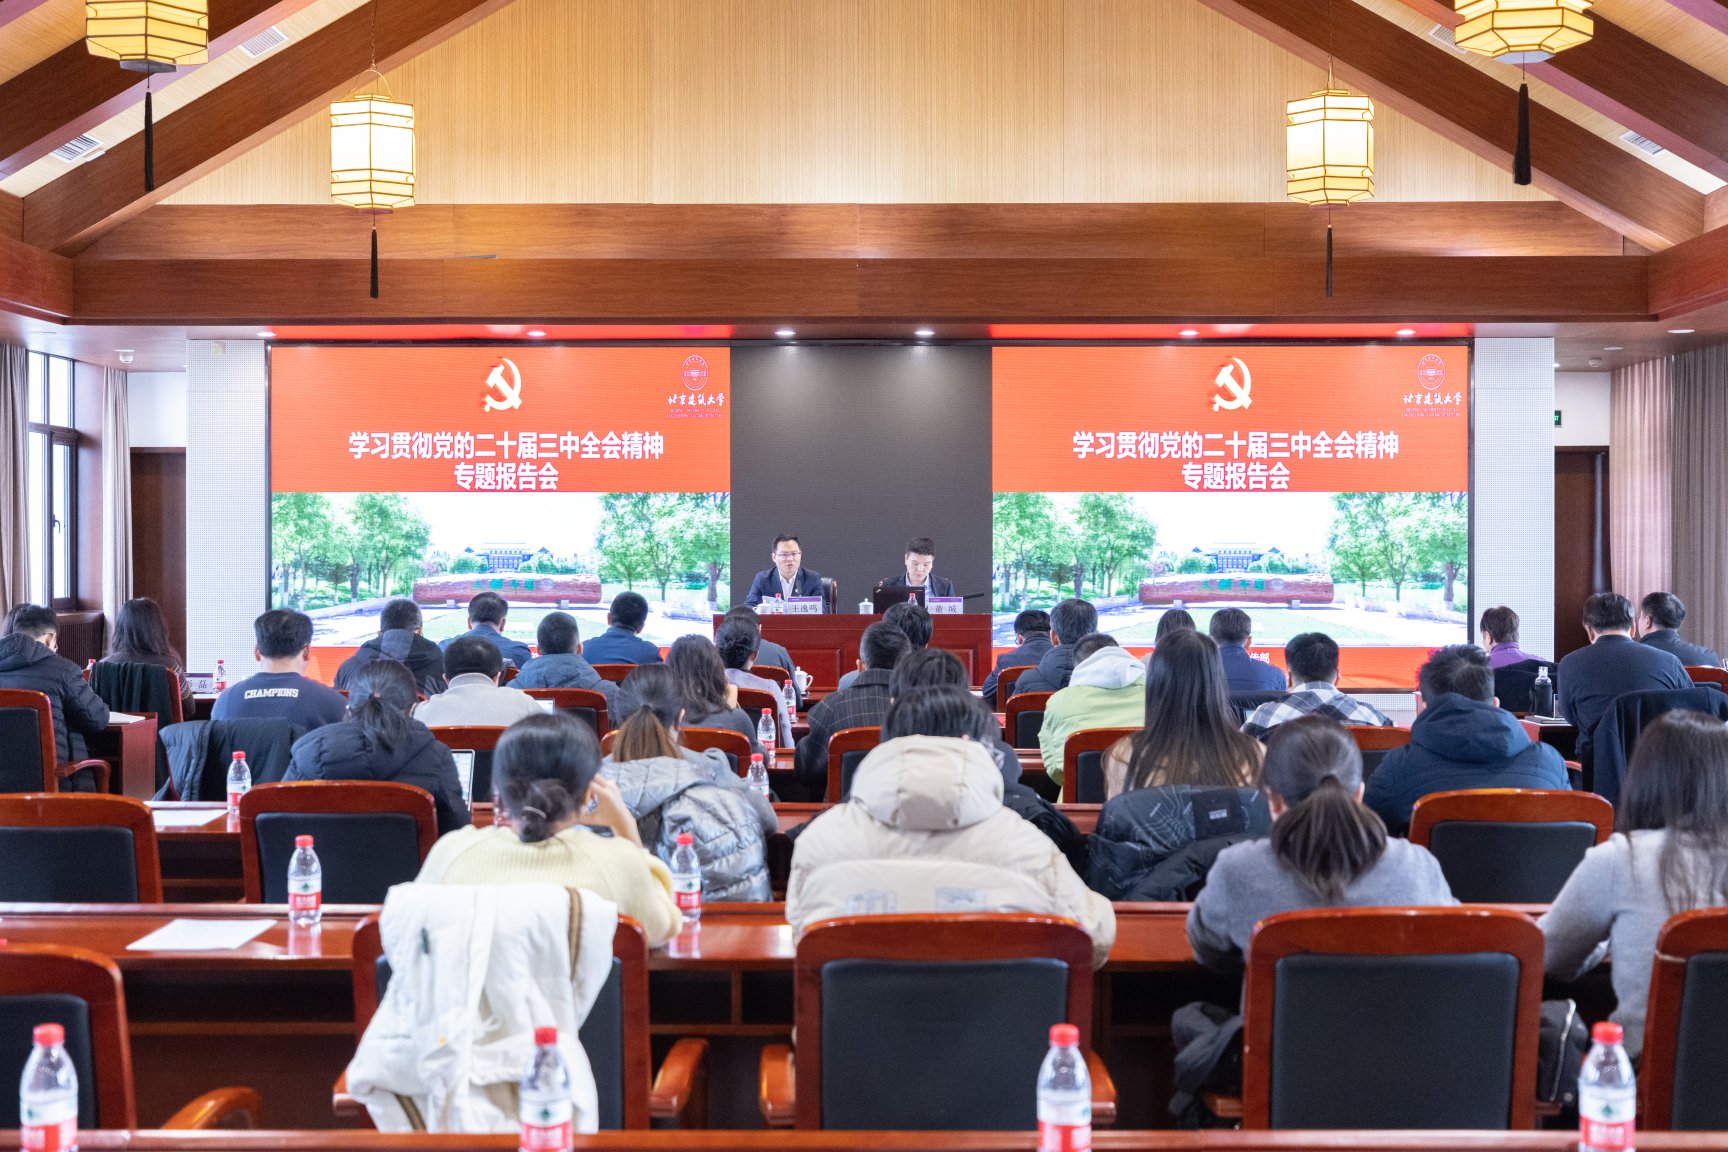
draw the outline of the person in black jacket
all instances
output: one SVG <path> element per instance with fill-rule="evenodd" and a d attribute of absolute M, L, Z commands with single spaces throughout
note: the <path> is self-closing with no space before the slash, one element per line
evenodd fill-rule
<path fill-rule="evenodd" d="M 1014 620 L 1014 630 L 1017 647 L 1010 652 L 999 657 L 983 684 L 981 694 L 986 704 L 994 710 L 998 709 L 997 692 L 998 679 L 1001 673 L 1012 667 L 1034 667 L 1054 646 L 1050 638 L 1051 623 L 1049 614 L 1041 609 L 1028 609 L 1019 613 Z"/>
<path fill-rule="evenodd" d="M 443 653 L 439 646 L 422 636 L 422 615 L 419 607 L 411 599 L 399 598 L 388 601 L 379 616 L 379 635 L 368 641 L 337 668 L 334 685 L 339 690 L 348 690 L 355 675 L 374 660 L 393 659 L 404 664 L 415 678 L 419 693 L 429 696 L 441 693 L 446 687 Z"/>
<path fill-rule="evenodd" d="M 56 745 L 54 754 L 59 762 L 77 762 L 87 757 L 84 735 L 103 731 L 109 722 L 109 707 L 90 689 L 77 665 L 57 654 L 58 621 L 53 609 L 27 604 L 15 610 L 9 618 L 12 632 L 0 640 L 0 688 L 40 692 L 48 697 L 51 706 Z M 60 782 L 62 791 L 94 791 L 94 775 L 88 768 Z"/>
<path fill-rule="evenodd" d="M 327 780 L 389 781 L 419 786 L 433 796 L 440 835 L 470 824 L 470 814 L 450 750 L 438 742 L 427 727 L 409 716 L 418 696 L 414 677 L 403 663 L 389 658 L 375 660 L 358 670 L 351 682 L 347 713 L 341 722 L 314 729 L 294 744 L 284 781 Z"/>
<path fill-rule="evenodd" d="M 1648 595 L 1641 601 L 1639 636 L 1640 643 L 1670 653 L 1678 658 L 1684 666 L 1722 668 L 1722 658 L 1713 649 L 1687 642 L 1680 637 L 1678 630 L 1688 614 L 1684 604 L 1674 593 L 1656 592 Z"/>
<path fill-rule="evenodd" d="M 1582 622 L 1592 643 L 1565 656 L 1560 662 L 1557 683 L 1560 712 L 1577 730 L 1577 758 L 1587 766 L 1591 763 L 1594 730 L 1617 696 L 1632 692 L 1687 689 L 1693 686 L 1680 660 L 1670 653 L 1634 641 L 1631 636 L 1634 619 L 1632 604 L 1626 597 L 1611 592 L 1592 595 L 1585 602 Z"/>
<path fill-rule="evenodd" d="M 1067 687 L 1075 667 L 1074 646 L 1081 638 L 1098 630 L 1097 609 L 1088 601 L 1072 597 L 1057 604 L 1051 612 L 1051 636 L 1054 646 L 1039 661 L 1036 667 L 1019 678 L 1011 695 L 1041 691 L 1055 692 Z"/>

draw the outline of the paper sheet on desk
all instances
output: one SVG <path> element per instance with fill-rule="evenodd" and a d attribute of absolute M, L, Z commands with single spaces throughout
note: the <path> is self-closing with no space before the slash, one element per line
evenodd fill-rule
<path fill-rule="evenodd" d="M 128 951 L 189 951 L 230 950 L 244 945 L 274 926 L 278 922 L 270 919 L 221 920 L 177 919 L 128 945 Z"/>
<path fill-rule="evenodd" d="M 200 827 L 221 819 L 226 819 L 227 809 L 155 809 L 152 813 L 153 822 L 159 827 Z"/>
<path fill-rule="evenodd" d="M 109 711 L 109 724 L 129 724 L 142 722 L 146 719 L 144 716 L 115 711 Z"/>

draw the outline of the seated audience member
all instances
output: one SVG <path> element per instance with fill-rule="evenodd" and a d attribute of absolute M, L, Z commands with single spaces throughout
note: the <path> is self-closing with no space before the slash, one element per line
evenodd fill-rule
<path fill-rule="evenodd" d="M 1139 727 L 1144 723 L 1145 663 L 1118 645 L 1114 638 L 1100 632 L 1082 637 L 1073 647 L 1076 662 L 1068 686 L 1056 692 L 1046 703 L 1038 741 L 1046 773 L 1059 784 L 1062 778 L 1064 747 L 1069 736 L 1084 729 L 1108 727 Z"/>
<path fill-rule="evenodd" d="M 1229 693 L 1245 693 L 1283 691 L 1288 686 L 1284 672 L 1267 662 L 1255 660 L 1247 650 L 1252 641 L 1252 621 L 1246 612 L 1235 608 L 1225 608 L 1214 613 L 1209 624 L 1209 635 L 1218 647 L 1219 655 L 1227 680 Z"/>
<path fill-rule="evenodd" d="M 580 647 L 581 656 L 591 665 L 608 664 L 656 664 L 663 661 L 657 646 L 639 637 L 649 616 L 649 605 L 645 598 L 635 592 L 623 592 L 614 597 L 608 613 L 608 629 Z"/>
<path fill-rule="evenodd" d="M 1687 615 L 1685 604 L 1675 595 L 1667 592 L 1656 592 L 1645 596 L 1640 606 L 1639 635 L 1640 643 L 1672 654 L 1680 660 L 1683 666 L 1721 668 L 1723 661 L 1714 650 L 1684 641 L 1677 632 Z"/>
<path fill-rule="evenodd" d="M 1023 692 L 1057 691 L 1067 686 L 1075 664 L 1074 645 L 1083 637 L 1097 631 L 1098 619 L 1095 607 L 1084 599 L 1070 598 L 1057 604 L 1051 612 L 1051 638 L 1053 646 L 1039 661 L 1036 667 L 1021 675 L 1010 695 L 1017 695 Z"/>
<path fill-rule="evenodd" d="M 998 679 L 1001 673 L 1012 667 L 1034 667 L 1053 647 L 1050 637 L 1050 618 L 1048 613 L 1040 609 L 1028 609 L 1019 613 L 1014 620 L 1014 633 L 1017 647 L 998 658 L 982 686 L 982 699 L 994 710 L 998 709 L 997 692 Z"/>
<path fill-rule="evenodd" d="M 763 749 L 757 739 L 757 723 L 760 715 L 748 716 L 737 704 L 736 690 L 727 680 L 723 663 L 713 643 L 702 636 L 681 636 L 670 647 L 665 661 L 678 680 L 685 713 L 683 728 L 725 729 L 737 732 L 748 740 L 752 754 L 762 753 Z M 627 686 L 620 694 L 620 709 L 628 711 L 625 698 L 632 694 Z"/>
<path fill-rule="evenodd" d="M 1317 908 L 1456 905 L 1438 862 L 1426 849 L 1387 836 L 1382 820 L 1361 804 L 1363 761 L 1354 739 L 1337 722 L 1313 714 L 1279 725 L 1268 739 L 1261 777 L 1273 821 L 1270 837 L 1231 846 L 1219 854 L 1187 917 L 1187 932 L 1197 961 L 1209 968 L 1228 973 L 1242 968 L 1256 923 L 1280 912 Z"/>
<path fill-rule="evenodd" d="M 499 686 L 504 664 L 498 648 L 484 638 L 469 636 L 456 639 L 444 652 L 445 668 L 450 680 L 445 691 L 418 704 L 413 711 L 414 717 L 429 727 L 460 726 L 507 726 L 521 719 L 544 712 L 539 702 L 518 689 Z"/>
<path fill-rule="evenodd" d="M 502 659 L 521 669 L 531 658 L 532 654 L 527 645 L 504 634 L 507 620 L 508 605 L 504 598 L 493 592 L 483 591 L 473 596 L 468 607 L 469 632 L 441 641 L 440 647 L 446 651 L 458 640 L 466 638 L 483 639 L 497 648 Z"/>
<path fill-rule="evenodd" d="M 189 718 L 194 694 L 186 677 L 183 661 L 171 642 L 165 616 L 159 605 L 151 598 L 142 597 L 129 600 L 122 605 L 115 618 L 113 635 L 103 662 L 145 664 L 171 669 L 181 676 L 180 686 L 186 714 Z"/>
<path fill-rule="evenodd" d="M 451 752 L 420 722 L 410 717 L 418 695 L 415 677 L 403 664 L 388 658 L 369 662 L 352 676 L 345 720 L 310 731 L 294 744 L 284 781 L 377 781 L 403 783 L 420 787 L 432 795 L 441 836 L 470 824 L 470 814 Z"/>
<path fill-rule="evenodd" d="M 827 695 L 807 712 L 808 731 L 796 746 L 794 780 L 804 795 L 820 799 L 825 795 L 828 771 L 828 742 L 835 732 L 851 728 L 879 726 L 888 710 L 890 677 L 896 664 L 912 650 L 905 632 L 881 620 L 868 626 L 860 637 L 860 676 L 853 686 Z"/>
<path fill-rule="evenodd" d="M 1487 609 L 1482 613 L 1479 626 L 1481 645 L 1488 653 L 1491 670 L 1496 670 L 1513 664 L 1542 659 L 1522 649 L 1519 644 L 1520 619 L 1515 611 L 1505 605 Z"/>
<path fill-rule="evenodd" d="M 255 619 L 255 656 L 264 670 L 229 686 L 217 697 L 212 710 L 213 720 L 282 719 L 309 730 L 340 721 L 346 712 L 346 702 L 339 692 L 303 675 L 309 663 L 313 623 L 304 613 L 286 610 L 270 610 Z"/>
<path fill-rule="evenodd" d="M 757 652 L 761 641 L 759 628 L 752 621 L 728 615 L 716 631 L 715 646 L 722 662 L 726 681 L 736 689 L 750 689 L 769 693 L 776 701 L 775 712 L 778 744 L 782 747 L 792 747 L 792 721 L 787 711 L 783 689 L 775 682 L 753 674 Z"/>
<path fill-rule="evenodd" d="M 1196 622 L 1191 614 L 1185 609 L 1167 609 L 1160 617 L 1155 630 L 1154 645 L 1162 643 L 1167 636 L 1178 631 L 1198 631 Z"/>
<path fill-rule="evenodd" d="M 934 628 L 933 619 L 925 608 L 911 600 L 892 604 L 883 614 L 882 622 L 898 628 L 906 634 L 914 652 L 929 647 Z M 861 673 L 855 669 L 844 674 L 838 682 L 837 688 L 843 689 L 851 687 Z"/>
<path fill-rule="evenodd" d="M 348 690 L 353 676 L 374 660 L 389 659 L 403 663 L 414 677 L 418 693 L 431 696 L 442 692 L 446 686 L 443 650 L 422 635 L 422 611 L 411 599 L 398 598 L 388 602 L 379 615 L 379 635 L 367 641 L 337 669 L 333 685 L 339 690 Z"/>
<path fill-rule="evenodd" d="M 27 604 L 14 609 L 10 616 L 11 632 L 0 640 L 0 689 L 33 691 L 45 694 L 51 707 L 55 742 L 54 756 L 61 762 L 76 762 L 88 758 L 84 736 L 104 731 L 109 721 L 109 708 L 84 681 L 81 668 L 57 654 L 58 618 L 51 608 Z M 88 768 L 58 782 L 61 791 L 94 791 L 96 783 L 94 773 Z"/>
<path fill-rule="evenodd" d="M 1433 652 L 1419 671 L 1418 714 L 1411 728 L 1411 744 L 1388 751 L 1368 781 L 1364 803 L 1382 819 L 1392 835 L 1406 835 L 1415 803 L 1430 793 L 1464 789 L 1502 788 L 1567 790 L 1571 784 L 1561 754 L 1549 745 L 1531 741 L 1516 717 L 1498 707 L 1494 694 L 1494 677 L 1486 652 L 1472 645 L 1452 645 Z"/>
<path fill-rule="evenodd" d="M 790 677 L 795 673 L 796 669 L 788 650 L 783 646 L 764 637 L 760 641 L 754 662 L 758 666 L 772 666 L 784 669 Z M 747 621 L 761 631 L 761 619 L 753 608 L 739 606 L 726 612 L 725 620 L 738 619 Z M 798 685 L 794 682 L 795 690 Z"/>
<path fill-rule="evenodd" d="M 1390 726 L 1393 722 L 1377 709 L 1338 690 L 1335 685 L 1339 672 L 1339 647 L 1330 637 L 1322 633 L 1303 633 L 1292 638 L 1285 647 L 1286 661 L 1291 688 L 1287 698 L 1262 704 L 1250 715 L 1242 730 L 1262 739 L 1274 727 L 1305 715 L 1319 715 L 1346 725 Z"/>
<path fill-rule="evenodd" d="M 866 911 L 901 914 L 1002 909 L 1070 917 L 1093 937 L 1095 967 L 1103 964 L 1117 932 L 1113 910 L 1106 899 L 1090 891 L 1052 841 L 1002 805 L 1002 776 L 989 752 L 995 720 L 979 699 L 959 687 L 912 688 L 894 701 L 883 723 L 883 740 L 859 765 L 849 802 L 816 816 L 795 842 L 785 915 L 796 933 L 815 921 Z"/>
<path fill-rule="evenodd" d="M 1574 980 L 1612 953 L 1611 974 L 1617 1005 L 1610 1019 L 1622 1025 L 1628 1053 L 1637 1060 L 1642 1048 L 1648 990 L 1657 935 L 1667 919 L 1681 912 L 1728 905 L 1728 727 L 1704 713 L 1677 711 L 1660 716 L 1644 731 L 1634 750 L 1619 808 L 1619 832 L 1589 850 L 1539 923 L 1545 937 L 1547 973 L 1561 980 Z"/>
<path fill-rule="evenodd" d="M 766 840 L 778 827 L 770 801 L 752 791 L 719 750 L 691 751 L 680 743 L 686 716 L 682 687 L 669 659 L 667 665 L 641 666 L 624 683 L 635 703 L 614 736 L 611 754 L 602 760 L 602 774 L 618 786 L 620 796 L 638 822 L 639 831 L 651 851 L 670 864 L 677 832 L 691 831 L 702 870 L 704 899 L 764 901 L 773 898 L 766 860 Z"/>
<path fill-rule="evenodd" d="M 597 691 L 611 702 L 616 686 L 605 681 L 579 653 L 579 633 L 576 619 L 568 613 L 557 611 L 544 615 L 537 628 L 536 640 L 539 654 L 524 665 L 509 686 L 521 689 L 536 688 L 550 689 L 563 688 Z"/>
<path fill-rule="evenodd" d="M 650 946 L 659 946 L 676 935 L 682 924 L 667 865 L 643 849 L 635 820 L 614 784 L 599 776 L 600 752 L 590 726 L 570 715 L 541 713 L 516 723 L 502 736 L 493 755 L 493 775 L 500 813 L 509 823 L 486 827 L 468 826 L 438 840 L 428 856 L 416 881 L 431 883 L 462 884 L 546 883 L 587 890 L 618 904 L 618 913 L 638 921 Z M 598 835 L 597 828 L 609 829 L 611 836 Z"/>
<path fill-rule="evenodd" d="M 1636 642 L 1631 635 L 1634 622 L 1631 602 L 1625 597 L 1611 592 L 1592 595 L 1585 602 L 1582 619 L 1591 644 L 1568 654 L 1560 662 L 1556 679 L 1560 714 L 1577 729 L 1577 758 L 1589 765 L 1594 728 L 1619 695 L 1639 691 L 1688 689 L 1693 686 L 1680 660 L 1670 652 Z"/>

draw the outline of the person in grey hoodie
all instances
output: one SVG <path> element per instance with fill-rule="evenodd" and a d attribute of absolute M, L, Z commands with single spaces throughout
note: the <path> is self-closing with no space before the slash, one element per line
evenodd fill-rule
<path fill-rule="evenodd" d="M 634 708 L 616 730 L 611 753 L 602 761 L 601 775 L 615 783 L 626 805 L 636 818 L 643 845 L 670 865 L 678 832 L 692 832 L 703 878 L 704 901 L 765 901 L 773 899 L 765 852 L 767 839 L 779 826 L 769 799 L 756 793 L 731 768 L 724 754 L 715 748 L 699 752 L 682 747 L 677 738 L 685 714 L 679 678 L 667 665 L 643 665 L 631 674 Z"/>
<path fill-rule="evenodd" d="M 540 654 L 526 663 L 510 685 L 519 689 L 538 688 L 569 688 L 595 691 L 605 696 L 609 704 L 615 699 L 615 685 L 603 679 L 588 661 L 579 654 L 579 632 L 576 620 L 568 613 L 552 612 L 543 617 L 537 628 L 537 646 Z"/>
<path fill-rule="evenodd" d="M 353 679 L 360 670 L 375 660 L 392 659 L 403 663 L 414 677 L 419 693 L 428 696 L 440 694 L 446 687 L 443 653 L 439 646 L 422 636 L 422 616 L 418 605 L 405 597 L 388 601 L 379 615 L 379 635 L 368 641 L 338 667 L 334 680 L 334 688 L 343 691 L 349 690 Z"/>
<path fill-rule="evenodd" d="M 1140 728 L 1145 723 L 1145 663 L 1124 649 L 1109 634 L 1095 633 L 1083 637 L 1071 647 L 1076 659 L 1069 685 L 1054 693 L 1046 703 L 1039 743 L 1046 773 L 1059 784 L 1062 780 L 1064 747 L 1068 737 L 1081 730 L 1113 727 Z"/>

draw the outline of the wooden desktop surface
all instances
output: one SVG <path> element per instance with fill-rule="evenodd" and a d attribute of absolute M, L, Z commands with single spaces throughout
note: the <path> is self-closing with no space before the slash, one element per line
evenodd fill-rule
<path fill-rule="evenodd" d="M 843 608 L 841 613 L 813 615 L 760 615 L 762 636 L 787 648 L 795 665 L 812 674 L 812 694 L 836 689 L 840 676 L 856 667 L 860 638 L 865 628 L 882 616 L 854 614 Z M 994 666 L 991 615 L 982 613 L 957 615 L 941 614 L 933 616 L 932 646 L 953 652 L 963 662 L 971 684 L 979 685 Z M 725 617 L 717 615 L 713 618 L 716 629 Z"/>

